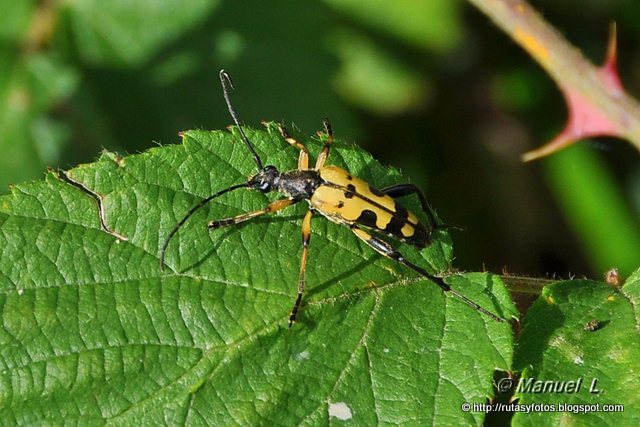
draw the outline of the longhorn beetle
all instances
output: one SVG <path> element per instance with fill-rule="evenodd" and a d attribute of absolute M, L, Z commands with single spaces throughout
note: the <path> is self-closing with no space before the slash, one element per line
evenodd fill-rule
<path fill-rule="evenodd" d="M 196 204 L 174 227 L 165 239 L 161 252 L 160 263 L 164 271 L 166 250 L 170 241 L 182 225 L 198 210 L 214 199 L 226 193 L 242 188 L 246 188 L 266 193 L 277 191 L 286 197 L 270 203 L 262 209 L 223 219 L 210 221 L 207 228 L 212 229 L 235 225 L 262 215 L 279 211 L 303 200 L 308 201 L 309 209 L 302 221 L 302 239 L 303 243 L 298 285 L 298 294 L 289 318 L 289 327 L 295 322 L 300 308 L 305 287 L 305 276 L 311 232 L 311 218 L 317 212 L 333 222 L 348 226 L 356 236 L 377 252 L 408 267 L 438 285 L 445 293 L 455 296 L 464 303 L 496 321 L 503 323 L 504 319 L 490 312 L 468 298 L 452 289 L 444 281 L 409 261 L 388 243 L 366 230 L 384 234 L 422 249 L 431 243 L 432 231 L 445 226 L 437 224 L 434 214 L 422 192 L 414 184 L 398 184 L 379 190 L 341 168 L 325 164 L 333 142 L 332 128 L 327 118 L 323 122 L 326 140 L 313 169 L 309 169 L 309 154 L 306 147 L 290 135 L 283 125 L 279 124 L 279 130 L 285 141 L 299 150 L 298 169 L 282 172 L 272 165 L 263 166 L 262 162 L 242 128 L 230 101 L 228 88 L 235 89 L 230 76 L 222 69 L 219 74 L 227 109 L 257 166 L 258 173 L 250 177 L 247 181 L 219 191 Z M 417 194 L 429 224 L 422 224 L 416 216 L 394 200 L 412 194 Z"/>

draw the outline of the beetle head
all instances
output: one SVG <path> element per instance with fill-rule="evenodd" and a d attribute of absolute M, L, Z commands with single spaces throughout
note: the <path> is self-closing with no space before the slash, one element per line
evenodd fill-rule
<path fill-rule="evenodd" d="M 275 166 L 267 165 L 257 174 L 251 177 L 248 182 L 249 186 L 254 189 L 262 192 L 267 193 L 274 190 L 277 186 L 280 179 L 280 173 Z"/>

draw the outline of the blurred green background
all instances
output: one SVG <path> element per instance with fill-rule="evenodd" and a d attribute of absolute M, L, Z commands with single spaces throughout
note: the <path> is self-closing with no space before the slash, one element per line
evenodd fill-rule
<path fill-rule="evenodd" d="M 94 160 L 103 148 L 124 154 L 142 151 L 157 144 L 179 143 L 178 131 L 195 128 L 220 129 L 230 123 L 221 94 L 217 73 L 223 67 L 231 73 L 238 89 L 232 94 L 236 110 L 244 123 L 257 127 L 262 119 L 285 120 L 309 134 L 320 128 L 322 118 L 331 117 L 336 135 L 369 150 L 384 163 L 400 167 L 408 178 L 422 188 L 444 221 L 465 226 L 465 232 L 454 232 L 456 267 L 469 270 L 485 269 L 535 276 L 601 276 L 607 268 L 619 267 L 624 275 L 640 265 L 640 169 L 638 152 L 626 142 L 610 139 L 583 142 L 550 158 L 523 165 L 518 156 L 550 139 L 562 128 L 567 114 L 561 94 L 545 73 L 511 40 L 468 3 L 450 0 L 291 1 L 139 0 L 94 0 L 60 1 L 0 0 L 0 193 L 7 193 L 9 184 L 43 177 L 46 166 L 65 168 Z M 618 23 L 621 78 L 631 94 L 640 95 L 640 4 L 635 0 L 590 0 L 557 2 L 546 0 L 532 4 L 593 61 L 600 63 L 605 54 L 609 22 Z"/>

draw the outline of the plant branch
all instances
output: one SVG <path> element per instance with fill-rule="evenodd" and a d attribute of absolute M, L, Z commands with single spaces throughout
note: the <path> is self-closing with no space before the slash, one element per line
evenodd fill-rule
<path fill-rule="evenodd" d="M 525 0 L 468 0 L 489 17 L 504 31 L 533 57 L 557 83 L 569 101 L 571 96 L 579 97 L 582 101 L 588 103 L 613 130 L 602 132 L 590 132 L 586 129 L 579 129 L 584 123 L 577 123 L 578 129 L 573 129 L 575 134 L 584 136 L 611 135 L 626 139 L 640 150 L 640 106 L 636 100 L 627 94 L 619 83 L 615 66 L 615 44 L 610 46 L 609 56 L 610 63 L 600 68 L 588 61 L 579 50 L 573 46 L 534 9 Z M 562 146 L 557 139 L 552 142 L 557 146 L 550 150 L 545 146 L 544 152 L 524 157 L 525 161 L 544 155 L 575 140 L 566 143 Z M 569 102 L 570 116 L 568 126 L 577 125 L 570 120 L 576 118 L 571 115 L 571 102 Z M 611 40 L 615 43 L 615 34 Z"/>
<path fill-rule="evenodd" d="M 555 280 L 530 277 L 509 275 L 510 274 L 504 274 L 499 276 L 507 286 L 510 291 L 521 294 L 540 295 L 545 286 L 559 280 L 560 279 L 553 279 Z"/>

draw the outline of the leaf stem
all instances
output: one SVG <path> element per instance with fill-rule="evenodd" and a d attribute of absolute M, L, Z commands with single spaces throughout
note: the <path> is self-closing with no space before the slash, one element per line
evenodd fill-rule
<path fill-rule="evenodd" d="M 504 274 L 499 276 L 510 291 L 521 294 L 536 295 L 540 295 L 545 286 L 556 281 L 555 279 L 546 279 L 522 276 L 517 276 Z"/>

